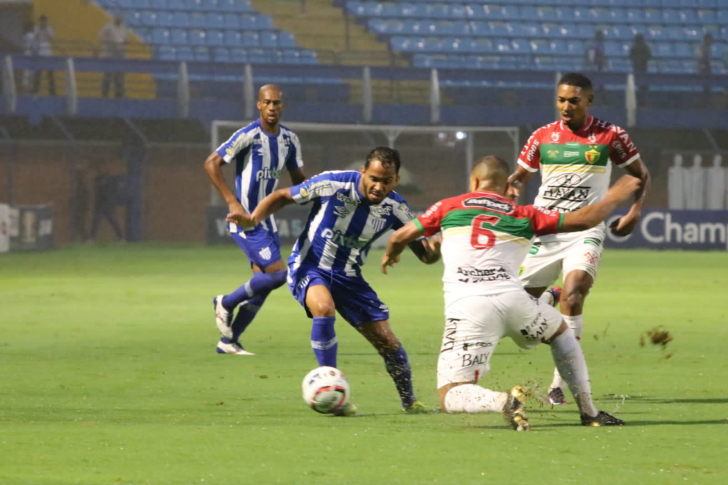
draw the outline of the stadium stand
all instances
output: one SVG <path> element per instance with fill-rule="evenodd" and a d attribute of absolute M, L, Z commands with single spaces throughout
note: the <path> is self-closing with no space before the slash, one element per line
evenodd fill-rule
<path fill-rule="evenodd" d="M 577 69 L 581 67 L 586 44 L 598 29 L 605 32 L 605 49 L 611 72 L 631 72 L 629 49 L 636 34 L 643 33 L 654 51 L 649 71 L 655 73 L 696 72 L 695 51 L 704 34 L 711 33 L 716 40 L 712 48 L 713 73 L 725 72 L 721 57 L 728 38 L 728 10 L 725 3 L 714 0 L 585 0 L 545 1 L 525 0 L 494 2 L 482 0 L 413 0 L 402 2 L 338 0 L 338 4 L 383 40 L 388 42 L 393 51 L 411 54 L 414 67 L 445 67 L 471 69 L 509 69 L 538 70 Z"/>

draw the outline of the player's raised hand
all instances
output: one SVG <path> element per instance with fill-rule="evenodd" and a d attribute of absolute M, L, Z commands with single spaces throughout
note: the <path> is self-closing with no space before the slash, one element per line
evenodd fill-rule
<path fill-rule="evenodd" d="M 381 261 L 381 269 L 384 274 L 388 274 L 387 271 L 387 266 L 392 267 L 400 261 L 400 257 L 399 255 L 392 257 L 386 252 Z"/>

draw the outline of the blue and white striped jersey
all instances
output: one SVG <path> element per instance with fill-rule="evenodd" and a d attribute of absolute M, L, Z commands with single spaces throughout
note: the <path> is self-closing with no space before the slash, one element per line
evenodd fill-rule
<path fill-rule="evenodd" d="M 263 130 L 258 120 L 237 131 L 216 150 L 227 164 L 235 160 L 235 176 L 236 196 L 248 213 L 252 213 L 260 202 L 276 189 L 284 167 L 290 171 L 301 168 L 303 163 L 299 138 L 291 131 L 281 124 L 278 135 L 270 135 Z M 277 231 L 275 220 L 272 216 L 261 222 L 266 229 Z M 241 229 L 235 224 L 230 222 L 230 233 L 237 233 Z"/>
<path fill-rule="evenodd" d="M 349 276 L 357 276 L 373 241 L 390 229 L 398 229 L 413 218 L 406 201 L 396 192 L 391 192 L 380 204 L 374 205 L 369 203 L 358 189 L 362 173 L 355 171 L 332 171 L 322 173 L 301 184 L 290 188 L 293 199 L 299 204 L 314 203 L 305 226 L 294 247 L 289 263 L 294 270 L 302 264 L 313 265 L 321 269 L 343 272 Z"/>

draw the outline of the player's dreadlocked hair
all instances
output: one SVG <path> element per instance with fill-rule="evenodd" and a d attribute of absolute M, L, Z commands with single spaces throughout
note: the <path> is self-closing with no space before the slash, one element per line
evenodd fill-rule
<path fill-rule="evenodd" d="M 574 72 L 563 75 L 559 81 L 558 85 L 566 85 L 578 87 L 582 88 L 583 91 L 592 91 L 592 84 L 589 78 L 584 75 L 580 73 Z"/>
<path fill-rule="evenodd" d="M 396 174 L 398 174 L 400 167 L 400 156 L 398 151 L 394 149 L 386 147 L 377 147 L 370 152 L 367 157 L 364 165 L 365 169 L 369 167 L 372 160 L 379 160 L 383 166 L 394 165 Z"/>

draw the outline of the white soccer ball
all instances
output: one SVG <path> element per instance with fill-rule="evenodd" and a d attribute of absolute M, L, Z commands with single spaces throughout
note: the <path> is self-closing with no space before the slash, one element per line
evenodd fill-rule
<path fill-rule="evenodd" d="M 302 387 L 303 399 L 312 409 L 320 413 L 333 413 L 347 402 L 350 396 L 350 387 L 343 373 L 335 368 L 327 366 L 323 366 L 312 370 L 303 378 Z"/>

